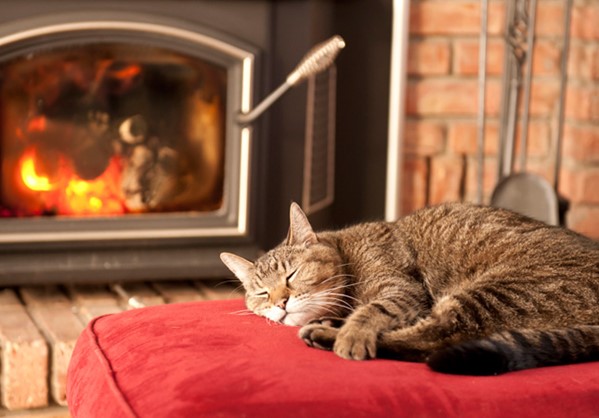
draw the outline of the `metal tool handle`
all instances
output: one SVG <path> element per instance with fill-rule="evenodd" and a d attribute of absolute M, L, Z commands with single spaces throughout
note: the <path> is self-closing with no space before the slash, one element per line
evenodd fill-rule
<path fill-rule="evenodd" d="M 537 0 L 531 0 L 529 6 L 527 36 L 527 49 L 525 66 L 525 70 L 523 106 L 524 111 L 522 115 L 521 128 L 520 171 L 522 172 L 526 171 L 527 153 L 528 125 L 529 127 L 530 105 L 531 87 L 532 77 L 532 65 L 534 52 L 536 19 L 537 4 Z"/>
<path fill-rule="evenodd" d="M 485 118 L 486 108 L 485 104 L 486 96 L 486 70 L 488 30 L 488 0 L 481 0 L 481 32 L 479 40 L 478 97 L 477 134 L 477 161 L 478 165 L 477 178 L 477 193 L 476 202 L 481 205 L 483 201 L 484 165 L 485 132 Z"/>
<path fill-rule="evenodd" d="M 569 53 L 570 39 L 570 28 L 571 22 L 572 0 L 565 0 L 564 27 L 564 37 L 561 61 L 561 77 L 559 103 L 558 116 L 555 144 L 556 150 L 553 181 L 554 189 L 557 193 L 559 184 L 559 174 L 561 166 L 561 147 L 563 135 L 565 104 L 567 83 L 568 81 L 567 66 Z"/>
<path fill-rule="evenodd" d="M 309 77 L 328 68 L 334 61 L 341 49 L 345 48 L 345 41 L 338 34 L 331 38 L 313 47 L 303 58 L 291 73 L 287 76 L 286 81 L 270 94 L 249 112 L 238 114 L 237 122 L 241 124 L 248 124 L 252 122 L 256 119 L 289 89 Z"/>

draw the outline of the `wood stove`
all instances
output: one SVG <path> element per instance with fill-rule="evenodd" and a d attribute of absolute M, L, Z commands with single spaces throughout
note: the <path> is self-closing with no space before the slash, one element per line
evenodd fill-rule
<path fill-rule="evenodd" d="M 278 112 L 294 112 L 283 129 L 268 116 L 251 125 L 239 124 L 237 118 L 275 85 L 288 60 L 298 59 L 312 44 L 329 35 L 326 23 L 319 30 L 285 43 L 277 35 L 291 15 L 311 17 L 314 7 L 328 7 L 326 3 L 249 1 L 197 2 L 87 2 L 49 2 L 16 3 L 0 24 L 0 152 L 2 166 L 0 185 L 0 284 L 210 278 L 225 273 L 217 254 L 224 249 L 253 257 L 285 232 L 281 216 L 292 199 L 319 212 L 332 201 L 333 151 L 334 69 L 311 79 L 306 87 L 280 102 Z M 281 163 L 293 153 L 296 158 L 281 171 Z"/>

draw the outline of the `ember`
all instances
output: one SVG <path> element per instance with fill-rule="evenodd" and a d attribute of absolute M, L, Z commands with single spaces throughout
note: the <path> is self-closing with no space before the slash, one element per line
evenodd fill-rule
<path fill-rule="evenodd" d="M 139 48 L 117 44 L 97 44 L 62 50 L 57 49 L 32 56 L 16 58 L 4 64 L 0 113 L 2 124 L 1 139 L 2 171 L 0 205 L 0 217 L 55 215 L 81 216 L 174 211 L 205 211 L 220 208 L 223 191 L 224 135 L 226 76 L 224 69 L 195 58 L 156 48 Z M 86 48 L 84 55 L 76 48 Z"/>

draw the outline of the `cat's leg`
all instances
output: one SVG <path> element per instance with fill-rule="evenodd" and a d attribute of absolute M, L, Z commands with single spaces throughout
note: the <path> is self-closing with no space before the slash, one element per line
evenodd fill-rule
<path fill-rule="evenodd" d="M 445 347 L 459 343 L 484 337 L 507 329 L 561 327 L 568 324 L 592 324 L 597 319 L 592 317 L 593 308 L 597 302 L 597 293 L 575 288 L 566 281 L 557 278 L 533 279 L 516 279 L 502 278 L 488 274 L 483 278 L 437 300 L 433 307 L 429 316 L 420 320 L 411 327 L 383 332 L 377 343 L 377 356 L 419 361 L 423 360 L 431 353 Z"/>
<path fill-rule="evenodd" d="M 369 302 L 356 308 L 347 318 L 344 322 L 332 321 L 328 318 L 315 321 L 303 327 L 298 335 L 310 346 L 323 349 L 334 350 L 337 355 L 347 359 L 361 360 L 376 357 L 377 338 L 383 332 L 412 325 L 420 317 L 427 314 L 429 309 L 428 298 L 421 286 L 408 287 L 404 284 L 400 289 L 388 289 Z"/>
<path fill-rule="evenodd" d="M 435 304 L 429 316 L 421 319 L 415 324 L 410 327 L 387 331 L 380 334 L 377 343 L 377 357 L 393 358 L 410 361 L 423 361 L 434 351 L 458 341 L 474 338 L 479 335 L 481 331 L 474 323 L 478 322 L 477 314 L 466 310 L 454 296 L 446 296 Z"/>

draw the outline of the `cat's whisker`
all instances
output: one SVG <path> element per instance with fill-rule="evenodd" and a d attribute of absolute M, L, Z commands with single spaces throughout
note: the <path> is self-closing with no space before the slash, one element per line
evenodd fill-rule
<path fill-rule="evenodd" d="M 247 313 L 254 313 L 251 310 L 246 308 L 247 309 L 242 309 L 235 311 L 229 312 L 229 314 Z"/>
<path fill-rule="evenodd" d="M 342 277 L 347 277 L 354 278 L 358 277 L 352 274 L 342 273 L 339 274 L 335 275 L 334 275 L 322 281 L 321 284 L 325 284 L 330 281 L 337 278 Z"/>
<path fill-rule="evenodd" d="M 216 287 L 217 287 L 230 284 L 239 284 L 239 280 L 237 279 L 225 279 L 227 280 L 222 280 L 217 283 L 213 286 Z"/>
<path fill-rule="evenodd" d="M 339 286 L 335 287 L 332 287 L 322 292 L 333 294 L 338 296 L 342 296 L 355 299 L 357 300 L 355 297 L 348 294 L 344 292 L 340 292 L 340 290 L 344 290 L 347 289 L 347 286 Z"/>
<path fill-rule="evenodd" d="M 241 310 L 239 311 L 230 312 L 227 314 L 234 315 L 242 316 L 251 315 L 255 315 L 252 311 L 248 310 Z"/>
<path fill-rule="evenodd" d="M 313 299 L 309 301 L 320 305 L 335 306 L 341 308 L 349 310 L 353 310 L 353 306 L 346 302 L 338 299 L 336 298 L 325 297 L 319 296 L 321 297 L 316 297 Z"/>
<path fill-rule="evenodd" d="M 319 293 L 330 295 L 339 298 L 346 298 L 353 301 L 360 303 L 362 302 L 358 299 L 348 294 L 335 292 L 335 290 L 338 290 L 344 287 L 338 287 L 336 288 L 332 288 L 325 291 L 323 291 L 315 293 L 316 294 L 321 294 Z"/>

